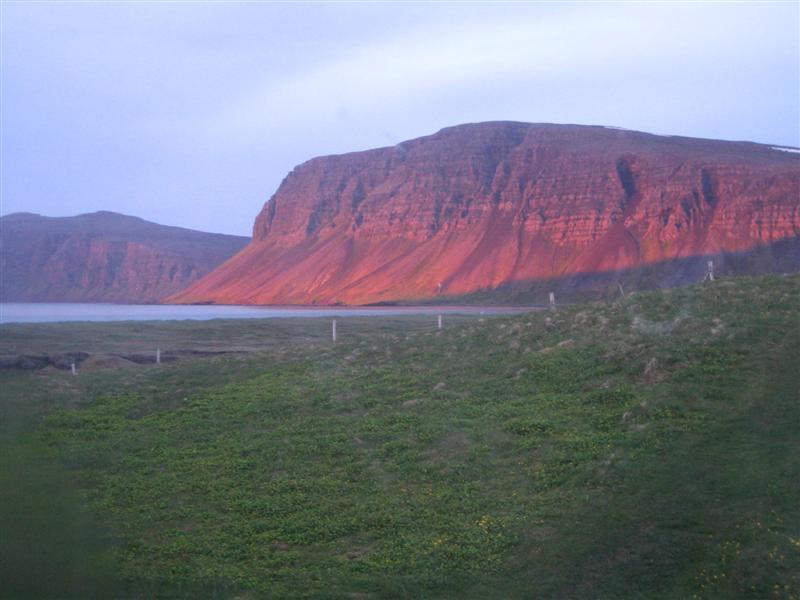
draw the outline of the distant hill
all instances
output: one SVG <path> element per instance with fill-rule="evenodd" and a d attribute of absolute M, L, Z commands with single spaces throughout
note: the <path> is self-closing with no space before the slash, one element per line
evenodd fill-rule
<path fill-rule="evenodd" d="M 0 301 L 105 302 L 141 303 L 156 302 L 196 281 L 245 246 L 249 240 L 245 237 L 201 232 L 156 224 L 139 218 L 104 211 L 70 217 L 49 217 L 28 213 L 15 213 L 0 217 Z"/>
<path fill-rule="evenodd" d="M 657 135 L 599 126 L 490 122 L 455 126 L 391 147 L 313 159 L 292 170 L 256 219 L 252 243 L 212 273 L 169 300 L 179 302 L 294 304 L 356 304 L 462 298 L 509 289 L 493 298 L 523 297 L 542 285 L 603 286 L 620 281 L 653 285 L 677 285 L 702 278 L 709 256 L 722 268 L 734 263 L 746 273 L 800 268 L 800 151 L 760 144 Z"/>

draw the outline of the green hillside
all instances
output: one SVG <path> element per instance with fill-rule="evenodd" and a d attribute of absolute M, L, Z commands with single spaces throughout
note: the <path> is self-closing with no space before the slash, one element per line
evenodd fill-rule
<path fill-rule="evenodd" d="M 325 340 L 328 321 L 281 324 L 281 344 L 246 353 L 185 358 L 169 364 L 87 369 L 76 378 L 60 371 L 0 370 L 5 456 L 0 481 L 4 545 L 0 563 L 7 597 L 115 597 L 324 598 L 800 598 L 800 276 L 732 279 L 678 290 L 634 294 L 612 303 L 586 304 L 510 317 L 462 318 L 437 331 L 431 319 L 341 320 L 338 344 Z M 28 326 L 31 340 L 64 333 L 57 326 Z M 199 325 L 215 336 L 242 323 Z M 81 349 L 92 353 L 90 336 L 84 336 Z"/>

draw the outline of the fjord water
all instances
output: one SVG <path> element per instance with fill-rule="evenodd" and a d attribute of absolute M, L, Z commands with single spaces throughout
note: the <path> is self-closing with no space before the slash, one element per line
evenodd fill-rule
<path fill-rule="evenodd" d="M 527 307 L 436 306 L 348 307 L 283 307 L 212 305 L 136 305 L 89 303 L 2 303 L 0 307 L 0 324 L 11 323 L 32 323 L 84 321 L 197 320 L 299 317 L 395 316 L 400 315 L 449 314 L 513 314 L 532 309 Z"/>

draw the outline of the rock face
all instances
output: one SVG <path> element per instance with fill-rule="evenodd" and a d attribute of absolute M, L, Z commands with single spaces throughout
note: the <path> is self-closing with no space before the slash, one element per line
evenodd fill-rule
<path fill-rule="evenodd" d="M 137 218 L 109 212 L 99 212 L 72 217 L 50 218 L 28 213 L 17 213 L 0 217 L 0 301 L 118 302 L 131 303 L 156 302 L 196 281 L 244 247 L 249 240 L 243 237 L 199 232 L 180 228 L 163 226 Z"/>
<path fill-rule="evenodd" d="M 171 301 L 179 302 L 294 304 L 367 303 L 422 300 L 576 275 L 609 272 L 725 252 L 741 253 L 800 235 L 800 154 L 760 144 L 662 136 L 607 127 L 493 122 L 449 127 L 433 135 L 374 150 L 313 159 L 293 169 L 256 219 L 251 245 Z"/>

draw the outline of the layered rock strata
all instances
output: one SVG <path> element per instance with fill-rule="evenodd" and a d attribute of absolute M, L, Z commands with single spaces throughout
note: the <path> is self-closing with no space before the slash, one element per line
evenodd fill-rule
<path fill-rule="evenodd" d="M 374 150 L 312 159 L 292 170 L 255 220 L 252 242 L 238 254 L 171 300 L 177 302 L 288 304 L 355 304 L 423 300 L 441 295 L 458 296 L 509 284 L 634 268 L 672 260 L 728 252 L 739 253 L 800 235 L 800 153 L 759 144 L 656 135 L 607 127 L 491 122 L 450 127 L 433 135 Z"/>

